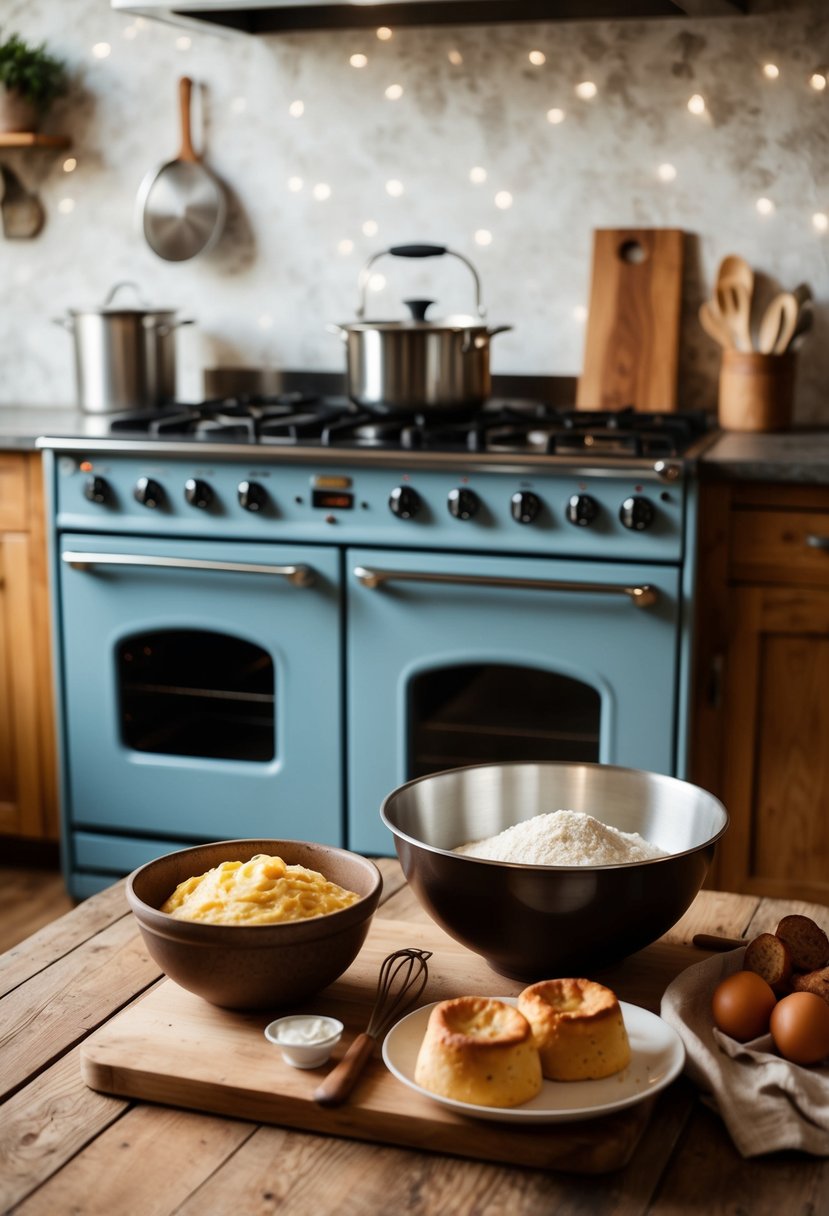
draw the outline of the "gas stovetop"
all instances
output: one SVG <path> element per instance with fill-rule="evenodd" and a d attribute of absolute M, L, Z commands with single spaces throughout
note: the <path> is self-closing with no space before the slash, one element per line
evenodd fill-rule
<path fill-rule="evenodd" d="M 379 456 L 385 452 L 509 453 L 548 456 L 589 456 L 591 460 L 617 457 L 678 458 L 710 430 L 710 416 L 702 412 L 656 414 L 635 412 L 632 408 L 616 411 L 573 410 L 533 400 L 493 399 L 481 407 L 460 412 L 445 410 L 375 413 L 360 409 L 346 399 L 290 392 L 273 395 L 247 394 L 211 399 L 198 404 L 172 404 L 159 411 L 114 415 L 108 422 L 108 433 L 114 438 L 166 441 L 184 439 L 207 443 L 376 450 Z"/>

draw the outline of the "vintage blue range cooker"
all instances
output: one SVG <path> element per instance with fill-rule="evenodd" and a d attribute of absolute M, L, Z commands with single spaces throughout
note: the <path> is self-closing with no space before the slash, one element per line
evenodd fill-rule
<path fill-rule="evenodd" d="M 452 414 L 374 416 L 340 400 L 291 394 L 231 399 L 97 421 L 96 436 L 43 439 L 51 508 L 65 871 L 73 895 L 86 896 L 157 854 L 203 840 L 249 836 L 314 839 L 380 855 L 394 852 L 378 808 L 389 790 L 421 773 L 486 761 L 561 759 L 606 762 L 685 776 L 694 561 L 694 456 L 707 441 L 704 416 L 562 411 L 536 399 L 495 399 L 463 418 Z"/>

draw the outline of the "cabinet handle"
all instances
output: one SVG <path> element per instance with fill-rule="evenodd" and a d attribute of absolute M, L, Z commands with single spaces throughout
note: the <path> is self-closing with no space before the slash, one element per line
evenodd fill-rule
<path fill-rule="evenodd" d="M 285 578 L 295 586 L 306 587 L 314 583 L 314 572 L 310 567 L 303 565 L 271 565 L 161 556 L 149 556 L 129 554 L 106 554 L 63 551 L 60 559 L 74 570 L 89 571 L 100 566 L 110 566 L 185 569 L 250 574 L 261 574 Z"/>
<path fill-rule="evenodd" d="M 806 543 L 808 547 L 824 551 L 829 551 L 829 536 L 823 536 L 812 534 L 806 535 Z"/>
<path fill-rule="evenodd" d="M 362 585 L 370 589 L 376 589 L 386 583 L 402 581 L 468 585 L 561 592 L 627 596 L 637 607 L 643 608 L 651 606 L 659 600 L 659 591 L 649 584 L 628 586 L 610 584 L 489 576 L 432 573 L 356 567 L 353 574 Z"/>

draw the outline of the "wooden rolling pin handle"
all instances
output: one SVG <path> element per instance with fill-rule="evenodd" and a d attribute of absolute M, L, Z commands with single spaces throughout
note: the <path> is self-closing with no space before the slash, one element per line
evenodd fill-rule
<path fill-rule="evenodd" d="M 722 952 L 744 946 L 748 944 L 747 939 L 737 939 L 705 934 L 696 934 L 693 938 L 693 944 L 698 948 Z"/>
<path fill-rule="evenodd" d="M 330 1107 L 341 1105 L 348 1097 L 372 1054 L 376 1041 L 365 1032 L 356 1037 L 343 1057 L 321 1083 L 314 1092 L 314 1100 L 319 1106 Z"/>

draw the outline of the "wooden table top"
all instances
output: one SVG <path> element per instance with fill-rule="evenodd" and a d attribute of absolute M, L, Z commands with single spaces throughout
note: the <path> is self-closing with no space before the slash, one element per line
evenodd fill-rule
<path fill-rule="evenodd" d="M 147 955 L 119 881 L 0 957 L 0 1211 L 30 1214 L 82 1213 L 201 1216 L 229 1213 L 348 1214 L 414 1213 L 433 1216 L 553 1213 L 562 1216 L 704 1211 L 709 1216 L 727 1213 L 821 1212 L 829 1209 L 829 1161 L 791 1152 L 745 1161 L 739 1156 L 717 1115 L 707 1108 L 684 1077 L 658 1096 L 655 1112 L 629 1165 L 613 1173 L 593 1176 L 490 1164 L 126 1100 L 93 1091 L 80 1079 L 79 1054 L 84 1038 L 159 982 L 160 972 Z M 787 912 L 804 912 L 829 929 L 829 907 L 704 890 L 667 938 L 674 960 L 686 952 L 688 965 L 706 956 L 690 944 L 696 932 L 747 938 L 772 929 Z M 418 923 L 428 921 L 405 883 L 396 861 L 384 860 L 384 917 Z"/>

